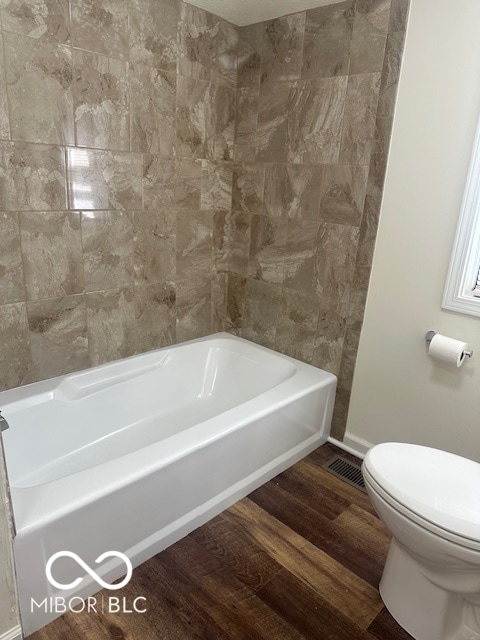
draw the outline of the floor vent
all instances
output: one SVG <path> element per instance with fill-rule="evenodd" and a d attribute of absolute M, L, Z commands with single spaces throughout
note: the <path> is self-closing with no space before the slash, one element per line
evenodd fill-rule
<path fill-rule="evenodd" d="M 360 465 L 351 462 L 340 456 L 336 456 L 323 465 L 323 468 L 353 486 L 365 492 L 366 491 Z"/>

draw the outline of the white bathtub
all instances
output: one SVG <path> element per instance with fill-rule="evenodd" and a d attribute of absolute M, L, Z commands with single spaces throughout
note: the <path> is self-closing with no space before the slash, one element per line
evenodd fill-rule
<path fill-rule="evenodd" d="M 99 591 L 99 585 L 73 559 L 58 559 L 55 564 L 55 578 L 65 584 L 83 575 L 82 583 L 74 590 L 60 591 L 52 586 L 44 574 L 47 561 L 55 553 L 66 550 L 74 552 L 109 583 L 125 574 L 125 564 L 114 558 L 97 568 L 95 559 L 108 550 L 122 551 L 135 567 L 200 525 L 325 442 L 329 434 L 336 382 L 335 376 L 226 333 L 219 334 L 0 393 L 0 408 L 10 427 L 3 434 L 16 528 L 14 545 L 24 634 L 28 635 L 62 613 L 51 606 L 36 606 L 47 597 L 88 597 Z"/>

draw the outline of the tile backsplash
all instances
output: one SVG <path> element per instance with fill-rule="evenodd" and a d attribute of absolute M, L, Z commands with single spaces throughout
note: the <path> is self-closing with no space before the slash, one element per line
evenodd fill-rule
<path fill-rule="evenodd" d="M 2 336 L 0 387 L 4 389 L 226 329 L 336 373 L 340 377 L 334 435 L 342 437 L 372 258 L 409 0 L 350 0 L 241 28 L 179 0 L 3 0 L 0 4 L 0 325 Z"/>

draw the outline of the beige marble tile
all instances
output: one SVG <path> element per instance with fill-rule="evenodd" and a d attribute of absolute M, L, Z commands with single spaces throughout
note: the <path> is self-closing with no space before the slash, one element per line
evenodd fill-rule
<path fill-rule="evenodd" d="M 251 232 L 248 273 L 248 277 L 270 283 L 276 283 L 280 284 L 283 282 L 285 266 L 285 249 L 287 237 L 287 219 L 282 219 L 272 218 L 262 215 L 252 215 Z"/>
<path fill-rule="evenodd" d="M 331 436 L 337 440 L 342 441 L 345 433 L 347 420 L 350 397 L 350 391 L 341 388 L 337 386 L 336 392 L 336 396 L 333 415 L 331 429 Z"/>
<path fill-rule="evenodd" d="M 295 82 L 281 82 L 269 84 L 263 84 L 260 91 L 259 98 L 256 138 L 256 161 L 285 162 L 289 161 L 288 152 L 288 120 L 291 107 L 291 94 L 296 86 Z"/>
<path fill-rule="evenodd" d="M 48 40 L 64 44 L 70 43 L 70 11 L 69 0 L 2 0 L 0 7 L 0 12 L 2 23 L 2 28 L 6 31 L 21 35 L 25 35 L 38 40 Z"/>
<path fill-rule="evenodd" d="M 350 67 L 350 74 L 361 74 L 381 71 L 390 17 L 390 0 L 357 0 L 355 7 L 355 14 L 351 44 Z"/>
<path fill-rule="evenodd" d="M 247 133 L 240 133 L 235 135 L 234 150 L 234 160 L 238 162 L 251 162 L 255 161 L 256 153 L 256 132 L 251 132 Z"/>
<path fill-rule="evenodd" d="M 357 255 L 356 259 L 357 267 L 370 267 L 372 264 L 378 226 L 380 212 L 381 198 L 381 193 L 375 193 L 373 194 L 367 194 L 365 204 L 360 230 Z"/>
<path fill-rule="evenodd" d="M 226 320 L 227 288 L 227 272 L 221 272 L 215 273 L 212 283 L 212 310 L 211 333 L 225 331 Z"/>
<path fill-rule="evenodd" d="M 15 304 L 0 304 L 0 330 L 2 337 L 2 347 L 0 351 L 0 368 L 1 372 L 0 383 L 0 390 L 17 387 L 30 381 L 29 377 L 30 363 L 31 359 L 29 334 L 27 320 L 26 305 L 23 301 Z"/>
<path fill-rule="evenodd" d="M 238 162 L 251 162 L 255 161 L 256 147 L 256 136 L 258 112 L 259 90 L 259 86 L 255 85 L 251 87 L 243 87 L 238 89 L 236 93 L 235 127 L 234 150 L 234 159 Z"/>
<path fill-rule="evenodd" d="M 201 210 L 230 210 L 232 205 L 232 191 L 233 169 L 231 163 L 219 162 L 214 162 L 207 160 L 202 160 L 202 175 Z"/>
<path fill-rule="evenodd" d="M 88 293 L 85 298 L 86 302 L 88 337 L 88 345 L 91 362 L 93 366 L 130 356 L 136 352 L 136 337 L 134 291 L 132 287 L 107 291 Z"/>
<path fill-rule="evenodd" d="M 263 38 L 263 22 L 241 27 L 238 30 L 239 34 L 238 49 L 237 76 L 237 86 L 241 87 L 251 86 L 259 83 L 260 78 L 261 66 L 261 58 Z"/>
<path fill-rule="evenodd" d="M 352 34 L 354 14 L 354 4 L 352 0 L 348 1 L 311 9 L 306 12 L 305 39 L 303 54 L 302 78 L 308 79 L 322 77 L 328 77 L 348 74 L 350 58 L 350 43 Z"/>
<path fill-rule="evenodd" d="M 324 178 L 324 166 L 293 164 L 267 164 L 266 169 L 264 199 L 264 212 L 271 216 L 316 220 L 319 216 L 319 209 L 320 195 Z"/>
<path fill-rule="evenodd" d="M 185 159 L 178 160 L 176 167 L 176 172 L 174 192 L 174 199 L 176 208 L 186 210 L 196 210 L 200 209 L 204 171 L 203 170 L 203 161 L 200 159 Z"/>
<path fill-rule="evenodd" d="M 114 150 L 130 150 L 130 135 L 129 90 L 127 70 L 127 63 L 118 59 L 83 51 L 73 50 L 75 126 L 77 145 L 82 146 Z"/>
<path fill-rule="evenodd" d="M 177 27 L 180 16 L 180 0 L 175 0 L 129 0 L 129 36 L 130 62 L 168 71 L 175 73 L 177 68 Z"/>
<path fill-rule="evenodd" d="M 248 264 L 250 243 L 251 227 L 251 215 L 243 211 L 233 211 L 228 217 L 227 231 L 228 237 L 228 268 L 231 273 L 246 276 L 248 272 Z"/>
<path fill-rule="evenodd" d="M 312 296 L 315 290 L 316 280 L 316 265 L 317 239 L 319 232 L 320 226 L 319 222 L 306 220 L 290 219 L 288 223 L 284 265 L 284 278 L 283 283 L 285 287 L 299 291 Z"/>
<path fill-rule="evenodd" d="M 316 276 L 315 287 L 316 295 L 320 298 L 327 298 L 342 303 L 348 303 L 349 299 L 359 237 L 359 228 L 350 226 L 327 223 L 321 223 L 317 244 L 315 272 Z"/>
<path fill-rule="evenodd" d="M 173 206 L 176 201 L 176 166 L 175 159 L 154 154 L 143 154 L 143 203 L 146 210 L 156 211 L 166 209 Z"/>
<path fill-rule="evenodd" d="M 233 159 L 235 120 L 235 90 L 206 81 L 178 76 L 177 85 L 177 104 L 176 121 L 177 127 L 176 150 L 178 158 L 191 158 L 214 159 L 227 161 Z"/>
<path fill-rule="evenodd" d="M 177 274 L 176 278 L 177 298 L 177 341 L 190 339 L 211 333 L 213 324 L 213 312 L 212 285 L 215 273 L 215 252 L 213 242 L 213 212 L 196 212 L 192 211 L 177 214 L 177 231 L 176 256 Z"/>
<path fill-rule="evenodd" d="M 235 106 L 236 94 L 235 90 L 225 87 L 221 85 L 213 86 L 214 96 L 215 134 L 215 142 L 213 154 L 215 159 L 219 160 L 228 161 L 233 160 L 234 155 L 235 117 Z"/>
<path fill-rule="evenodd" d="M 334 78 L 326 78 L 318 80 L 277 83 L 271 85 L 263 85 L 260 92 L 257 134 L 257 161 L 299 163 L 312 164 L 337 162 L 340 149 L 343 115 L 347 89 L 347 76 L 341 76 Z"/>
<path fill-rule="evenodd" d="M 375 129 L 373 147 L 373 151 L 370 159 L 369 184 L 366 191 L 371 194 L 375 191 L 382 192 L 384 183 L 393 124 L 393 116 L 389 117 L 377 117 L 375 125 Z"/>
<path fill-rule="evenodd" d="M 213 306 L 211 293 L 199 297 L 189 298 L 182 296 L 178 301 L 177 308 L 176 329 L 177 341 L 180 342 L 193 339 L 211 334 L 213 325 Z"/>
<path fill-rule="evenodd" d="M 132 216 L 131 212 L 113 211 L 94 211 L 82 213 L 81 224 L 83 248 L 83 261 L 85 280 L 85 288 L 87 292 L 126 287 L 133 285 L 133 229 Z"/>
<path fill-rule="evenodd" d="M 247 279 L 234 273 L 228 273 L 227 291 L 226 312 L 226 324 L 225 329 L 230 332 L 238 335 L 242 329 L 245 303 L 246 285 Z"/>
<path fill-rule="evenodd" d="M 390 14 L 389 25 L 389 32 L 405 31 L 407 22 L 409 7 L 410 0 L 391 0 Z"/>
<path fill-rule="evenodd" d="M 218 16 L 213 16 L 218 23 L 218 29 L 219 35 L 217 41 L 216 64 L 216 81 L 220 84 L 228 87 L 231 89 L 235 89 L 237 85 L 237 63 L 238 65 L 237 55 L 239 39 L 238 28 L 234 25 L 225 20 L 218 20 Z"/>
<path fill-rule="evenodd" d="M 88 210 L 94 209 L 109 210 L 133 210 L 142 208 L 142 155 L 133 153 L 75 148 L 67 148 L 67 173 L 69 192 L 69 205 L 71 209 Z"/>
<path fill-rule="evenodd" d="M 347 318 L 349 327 L 353 326 L 360 331 L 363 321 L 371 271 L 371 266 L 364 267 L 357 264 L 352 281 L 352 288 L 349 301 Z"/>
<path fill-rule="evenodd" d="M 388 152 L 392 123 L 392 118 L 377 118 L 374 147 L 371 159 L 364 209 L 361 223 L 356 262 L 357 267 L 371 267 L 378 226 Z"/>
<path fill-rule="evenodd" d="M 176 225 L 176 280 L 178 301 L 183 305 L 185 301 L 193 301 L 211 295 L 211 282 L 214 272 L 213 221 L 213 213 L 208 211 L 200 212 L 177 212 Z"/>
<path fill-rule="evenodd" d="M 202 9 L 186 3 L 182 3 L 179 30 L 179 73 L 184 76 L 215 82 L 234 88 L 236 84 L 236 49 L 238 41 L 238 35 L 235 27 L 217 16 Z"/>
<path fill-rule="evenodd" d="M 176 75 L 168 72 L 138 64 L 130 67 L 130 104 L 132 128 L 132 150 L 159 154 L 167 156 L 173 156 L 175 149 L 176 111 Z"/>
<path fill-rule="evenodd" d="M 387 41 L 381 79 L 380 89 L 377 113 L 377 117 L 393 117 L 401 65 L 404 43 L 405 34 L 402 30 L 391 34 L 387 37 Z"/>
<path fill-rule="evenodd" d="M 208 158 L 213 159 L 215 155 L 216 127 L 215 100 L 216 94 L 215 85 L 207 81 L 177 76 L 177 126 L 176 149 L 179 158 Z"/>
<path fill-rule="evenodd" d="M 214 278 L 212 282 L 212 294 L 215 287 L 216 298 L 222 297 L 218 289 L 224 285 L 226 290 L 226 280 L 222 282 L 220 277 L 228 272 L 230 242 L 229 233 L 229 220 L 232 213 L 225 210 L 213 211 L 213 223 L 212 236 L 213 248 Z M 215 282 L 215 286 L 213 288 L 213 282 Z"/>
<path fill-rule="evenodd" d="M 342 130 L 343 117 L 346 100 L 347 86 L 347 78 L 343 76 L 328 78 L 313 81 L 298 82 L 293 89 L 289 109 L 287 144 L 288 148 L 287 158 L 290 162 L 301 163 L 333 163 L 338 161 Z"/>
<path fill-rule="evenodd" d="M 276 330 L 277 320 L 280 308 L 281 294 L 281 286 L 276 284 L 269 283 L 248 279 L 246 285 L 243 325 L 240 336 L 269 348 L 274 348 L 276 335 Z"/>
<path fill-rule="evenodd" d="M 347 95 L 345 103 L 345 112 L 339 161 L 343 164 L 369 165 L 373 147 L 376 115 L 381 77 L 381 73 L 370 73 L 366 74 L 349 76 Z"/>
<path fill-rule="evenodd" d="M 3 52 L 3 37 L 0 31 L 0 139 L 10 139 L 10 128 L 8 110 L 5 66 Z"/>
<path fill-rule="evenodd" d="M 25 300 L 25 291 L 23 275 L 23 269 L 18 216 L 17 212 L 10 212 L 6 213 L 0 213 L 0 288 L 2 295 L 2 304 L 23 301 Z"/>
<path fill-rule="evenodd" d="M 243 134 L 252 133 L 256 131 L 259 93 L 259 86 L 255 85 L 254 86 L 242 87 L 237 90 L 236 97 L 236 135 Z"/>
<path fill-rule="evenodd" d="M 86 314 L 85 302 L 83 294 L 52 299 L 27 302 L 27 313 L 30 336 L 32 360 L 32 379 L 38 380 L 64 374 L 90 366 L 88 348 Z"/>
<path fill-rule="evenodd" d="M 325 176 L 320 195 L 320 218 L 327 222 L 359 226 L 362 218 L 366 195 L 368 175 L 368 166 L 327 165 L 325 169 Z"/>
<path fill-rule="evenodd" d="M 338 376 L 340 369 L 345 336 L 346 328 L 346 319 L 348 312 L 348 305 L 340 303 L 334 300 L 326 299 L 320 299 L 319 304 L 319 311 L 318 324 L 314 341 L 314 347 L 311 364 L 334 374 Z"/>
<path fill-rule="evenodd" d="M 275 19 L 264 23 L 261 70 L 261 83 L 299 79 L 302 67 L 302 58 L 305 30 L 306 15 L 304 11 Z"/>
<path fill-rule="evenodd" d="M 73 77 L 71 48 L 67 46 L 49 42 L 40 41 L 16 34 L 3 33 L 7 89 L 10 110 L 10 122 L 12 138 L 29 142 L 55 144 L 74 144 L 74 134 L 72 81 Z"/>
<path fill-rule="evenodd" d="M 36 300 L 48 298 L 58 298 L 82 292 L 84 287 L 80 219 L 80 214 L 76 212 L 25 212 L 20 214 L 20 228 L 25 280 L 27 296 L 29 300 Z"/>
<path fill-rule="evenodd" d="M 276 350 L 304 362 L 311 363 L 314 347 L 314 341 L 318 322 L 319 310 L 319 305 L 311 296 L 305 293 L 283 288 L 277 323 L 275 343 Z"/>
<path fill-rule="evenodd" d="M 135 277 L 135 284 L 159 284 L 175 281 L 175 213 L 168 211 L 163 213 L 151 212 L 135 212 L 134 217 L 134 255 Z"/>
<path fill-rule="evenodd" d="M 258 163 L 236 163 L 233 168 L 233 182 L 232 205 L 233 209 L 237 211 L 242 211 L 250 213 L 261 213 L 263 210 L 263 200 L 265 177 L 265 165 Z"/>
<path fill-rule="evenodd" d="M 135 315 L 137 335 L 137 352 L 143 352 L 167 346 L 176 342 L 176 293 L 172 283 L 135 286 Z"/>
<path fill-rule="evenodd" d="M 208 82 L 178 76 L 178 83 L 176 119 L 177 134 L 176 139 L 176 153 L 179 158 L 198 158 L 224 160 L 232 160 L 234 151 L 235 111 L 235 90 Z"/>
<path fill-rule="evenodd" d="M 225 309 L 224 322 L 223 330 L 238 336 L 241 332 L 243 323 L 243 313 L 245 305 L 245 291 L 247 279 L 234 273 L 227 273 Z"/>
<path fill-rule="evenodd" d="M 356 326 L 350 327 L 347 323 L 347 328 L 345 336 L 344 345 L 342 353 L 342 358 L 340 370 L 338 377 L 338 385 L 343 389 L 351 391 L 354 371 L 360 336 L 360 328 L 354 327 Z"/>
<path fill-rule="evenodd" d="M 72 43 L 74 47 L 121 58 L 126 59 L 128 55 L 128 0 L 103 0 L 100 4 L 95 0 L 70 0 L 71 10 Z"/>
<path fill-rule="evenodd" d="M 16 210 L 20 211 L 33 210 L 64 210 L 66 206 L 66 189 L 65 160 L 63 148 L 18 142 L 0 142 L 0 210 Z"/>

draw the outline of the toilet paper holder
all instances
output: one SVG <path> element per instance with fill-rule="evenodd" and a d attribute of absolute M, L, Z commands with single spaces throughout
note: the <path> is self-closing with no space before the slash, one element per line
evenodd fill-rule
<path fill-rule="evenodd" d="M 435 331 L 432 330 L 427 332 L 425 338 L 428 344 L 429 343 L 430 343 L 435 335 L 437 335 Z M 469 351 L 465 350 L 463 353 L 465 357 L 467 357 L 471 358 L 473 356 L 473 352 L 474 351 L 470 350 Z"/>

